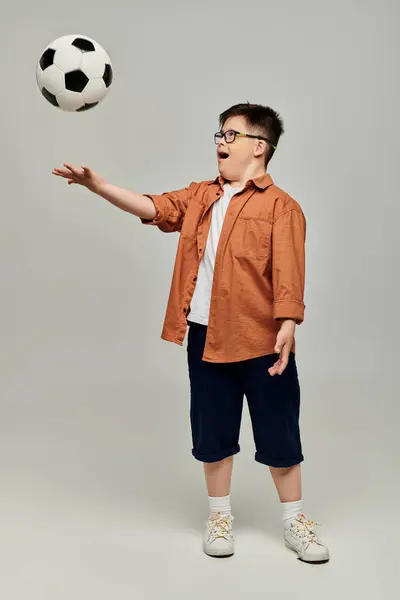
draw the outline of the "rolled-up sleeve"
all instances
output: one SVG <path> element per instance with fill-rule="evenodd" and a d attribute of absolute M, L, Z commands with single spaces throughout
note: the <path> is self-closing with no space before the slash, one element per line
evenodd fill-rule
<path fill-rule="evenodd" d="M 167 233 L 180 231 L 190 198 L 190 187 L 158 195 L 144 194 L 152 200 L 156 209 L 156 214 L 153 220 L 140 219 L 143 224 L 156 226 L 162 231 Z"/>
<path fill-rule="evenodd" d="M 304 319 L 305 256 L 306 222 L 304 215 L 300 209 L 290 209 L 277 217 L 273 224 L 272 235 L 272 274 L 274 301 L 274 309 L 273 313 L 275 319 L 293 319 L 300 325 Z"/>

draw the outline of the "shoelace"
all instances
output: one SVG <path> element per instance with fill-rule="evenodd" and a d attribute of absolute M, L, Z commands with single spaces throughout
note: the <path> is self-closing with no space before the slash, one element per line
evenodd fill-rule
<path fill-rule="evenodd" d="M 216 519 L 210 518 L 207 523 L 210 537 L 214 540 L 218 538 L 224 538 L 232 535 L 232 524 L 234 517 L 231 515 L 223 515 Z"/>
<path fill-rule="evenodd" d="M 314 531 L 314 527 L 321 524 L 317 522 L 312 520 L 307 520 L 304 515 L 299 515 L 292 523 L 291 529 L 294 534 L 308 544 L 313 543 L 319 543 L 318 537 Z"/>

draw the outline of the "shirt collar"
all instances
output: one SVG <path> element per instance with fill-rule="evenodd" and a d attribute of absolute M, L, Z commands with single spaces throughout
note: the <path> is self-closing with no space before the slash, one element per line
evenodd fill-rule
<path fill-rule="evenodd" d="M 252 184 L 256 187 L 261 190 L 265 190 L 269 186 L 273 185 L 273 181 L 270 175 L 267 172 L 266 174 L 252 179 L 247 182 L 246 187 L 250 184 Z M 227 183 L 225 179 L 220 175 L 210 182 L 212 184 L 219 184 L 222 188 L 225 183 Z"/>

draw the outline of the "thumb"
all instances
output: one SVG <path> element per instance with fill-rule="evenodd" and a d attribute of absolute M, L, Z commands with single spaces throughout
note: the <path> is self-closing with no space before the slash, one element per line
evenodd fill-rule
<path fill-rule="evenodd" d="M 283 342 L 278 340 L 277 341 L 274 349 L 275 351 L 275 353 L 280 354 L 282 350 L 283 344 Z"/>

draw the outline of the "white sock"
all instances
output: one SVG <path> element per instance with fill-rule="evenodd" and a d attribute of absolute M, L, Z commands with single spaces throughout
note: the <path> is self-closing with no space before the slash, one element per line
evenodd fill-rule
<path fill-rule="evenodd" d="M 281 504 L 283 507 L 283 520 L 286 526 L 291 523 L 293 519 L 297 518 L 297 516 L 303 512 L 303 499 L 297 501 L 291 502 L 282 502 Z"/>
<path fill-rule="evenodd" d="M 222 497 L 208 497 L 209 501 L 210 514 L 215 513 L 219 513 L 222 515 L 231 515 L 231 502 L 230 495 Z"/>

